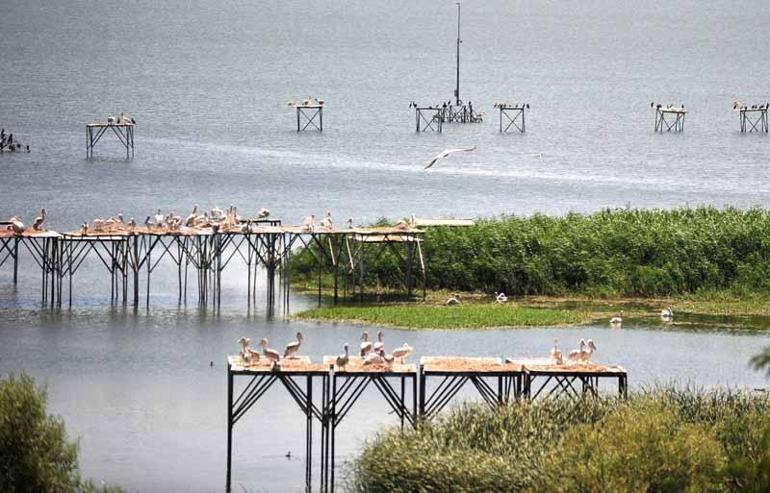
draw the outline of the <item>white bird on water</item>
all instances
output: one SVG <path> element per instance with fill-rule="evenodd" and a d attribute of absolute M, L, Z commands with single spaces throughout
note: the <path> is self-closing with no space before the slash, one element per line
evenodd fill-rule
<path fill-rule="evenodd" d="M 466 152 L 475 150 L 477 148 L 474 146 L 469 148 L 447 149 L 432 158 L 424 167 L 425 170 L 431 167 L 437 162 L 442 159 L 446 158 L 455 153 L 464 151 Z"/>

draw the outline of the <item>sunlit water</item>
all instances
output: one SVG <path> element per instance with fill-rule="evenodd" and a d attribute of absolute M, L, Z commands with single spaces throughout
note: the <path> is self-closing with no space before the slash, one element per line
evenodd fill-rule
<path fill-rule="evenodd" d="M 362 225 L 382 216 L 486 216 L 504 213 L 591 211 L 605 206 L 664 207 L 683 205 L 768 205 L 767 135 L 741 135 L 731 102 L 764 103 L 770 67 L 761 60 L 770 42 L 768 2 L 548 2 L 466 1 L 463 7 L 462 96 L 489 114 L 483 125 L 446 126 L 443 134 L 414 134 L 410 100 L 430 104 L 449 98 L 453 88 L 454 2 L 270 2 L 57 2 L 5 0 L 0 17 L 0 125 L 33 147 L 30 154 L 0 154 L 0 218 L 21 213 L 28 221 L 42 205 L 48 208 L 53 229 L 75 228 L 84 221 L 121 212 L 141 219 L 159 207 L 186 214 L 194 201 L 204 207 L 238 205 L 247 215 L 264 206 L 289 224 L 330 209 L 340 222 L 349 216 Z M 315 358 L 340 352 L 342 342 L 356 342 L 361 326 L 268 321 L 262 304 L 246 309 L 244 272 L 228 271 L 221 313 L 176 304 L 173 270 L 162 268 L 155 277 L 150 310 L 109 308 L 109 284 L 99 267 L 88 263 L 77 277 L 74 309 L 55 314 L 39 308 L 38 276 L 25 258 L 20 286 L 12 288 L 8 266 L 0 267 L 0 373 L 25 370 L 49 386 L 51 411 L 63 416 L 72 435 L 80 438 L 84 474 L 139 491 L 219 491 L 224 487 L 226 404 L 225 354 L 237 351 L 236 338 L 267 336 L 280 347 L 300 328 L 307 334 L 306 353 Z M 679 320 L 672 326 L 633 320 L 615 332 L 605 326 L 472 332 L 387 332 L 388 343 L 409 342 L 420 355 L 441 354 L 542 356 L 556 336 L 567 346 L 580 337 L 593 337 L 599 347 L 596 360 L 626 366 L 631 386 L 671 381 L 702 386 L 765 387 L 765 377 L 749 369 L 746 361 L 770 340 L 764 333 L 714 330 Z M 236 427 L 233 483 L 255 491 L 297 491 L 302 488 L 303 418 L 287 395 L 276 388 Z M 114 140 L 101 141 L 93 161 L 85 161 L 84 124 L 124 110 L 137 117 L 135 160 L 124 161 Z M 339 455 L 347 457 L 384 423 L 397 422 L 370 392 L 339 429 Z M 324 133 L 296 134 L 289 98 L 324 97 Z M 531 103 L 526 135 L 499 135 L 492 104 L 500 100 Z M 685 134 L 655 135 L 649 101 L 687 105 Z M 443 148 L 476 144 L 476 152 L 455 156 L 424 173 L 421 164 Z M 313 301 L 295 298 L 294 311 Z"/>

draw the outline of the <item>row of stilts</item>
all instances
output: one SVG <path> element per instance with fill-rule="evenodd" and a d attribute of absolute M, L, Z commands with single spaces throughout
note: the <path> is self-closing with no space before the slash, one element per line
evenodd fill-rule
<path fill-rule="evenodd" d="M 194 300 L 198 305 L 218 307 L 222 304 L 222 274 L 228 267 L 245 275 L 248 305 L 257 302 L 259 281 L 263 275 L 268 310 L 271 314 L 280 298 L 285 313 L 289 312 L 290 269 L 284 268 L 294 251 L 301 247 L 313 254 L 318 271 L 318 302 L 321 303 L 324 272 L 333 272 L 333 299 L 336 303 L 341 290 L 343 296 L 354 295 L 363 300 L 366 268 L 364 259 L 368 248 L 391 249 L 400 255 L 402 265 L 395 274 L 400 277 L 408 296 L 412 295 L 418 276 L 412 272 L 413 267 L 421 269 L 424 289 L 425 268 L 421 250 L 416 263 L 418 242 L 406 242 L 405 253 L 401 254 L 392 244 L 355 242 L 349 235 L 316 233 L 289 234 L 281 232 L 244 233 L 225 232 L 215 234 L 193 235 L 149 234 L 84 236 L 54 233 L 34 236 L 20 235 L 0 237 L 0 266 L 11 263 L 13 284 L 18 284 L 21 256 L 30 257 L 41 273 L 41 296 L 43 305 L 52 308 L 72 306 L 77 276 L 86 262 L 102 266 L 110 279 L 110 302 L 116 305 L 150 306 L 154 275 L 163 264 L 166 277 L 169 265 L 175 270 L 178 302 L 182 305 Z"/>

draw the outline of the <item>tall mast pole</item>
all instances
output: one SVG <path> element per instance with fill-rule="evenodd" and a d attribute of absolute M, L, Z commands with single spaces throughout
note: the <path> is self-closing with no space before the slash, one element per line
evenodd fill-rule
<path fill-rule="evenodd" d="M 456 87 L 455 91 L 456 105 L 458 106 L 460 105 L 459 92 L 460 66 L 460 46 L 461 42 L 460 33 L 460 4 L 461 3 L 457 2 L 458 13 L 457 20 L 457 33 L 456 56 Z"/>

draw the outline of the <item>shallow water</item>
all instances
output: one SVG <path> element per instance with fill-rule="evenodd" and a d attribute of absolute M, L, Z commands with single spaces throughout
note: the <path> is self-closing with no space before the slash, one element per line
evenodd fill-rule
<path fill-rule="evenodd" d="M 325 211 L 364 224 L 383 216 L 484 216 L 506 213 L 591 211 L 604 207 L 661 207 L 702 204 L 768 207 L 767 135 L 740 135 L 731 102 L 764 103 L 770 67 L 760 61 L 770 41 L 768 2 L 647 2 L 642 5 L 604 0 L 576 3 L 467 0 L 463 5 L 462 96 L 489 113 L 484 124 L 446 127 L 444 134 L 414 134 L 410 100 L 428 104 L 449 98 L 453 87 L 455 10 L 452 2 L 365 1 L 355 6 L 328 0 L 267 3 L 182 1 L 153 2 L 5 0 L 1 17 L 0 125 L 33 147 L 30 154 L 0 154 L 0 218 L 19 213 L 29 220 L 42 205 L 50 211 L 49 227 L 67 230 L 95 217 L 121 213 L 141 219 L 159 207 L 186 214 L 194 201 L 205 208 L 235 204 L 247 215 L 264 206 L 288 223 Z M 237 337 L 266 335 L 280 347 L 301 327 L 309 355 L 337 354 L 343 341 L 355 342 L 362 327 L 267 320 L 265 306 L 246 308 L 242 272 L 227 272 L 222 312 L 176 305 L 173 271 L 164 267 L 154 276 L 151 309 L 109 308 L 109 284 L 98 267 L 89 263 L 78 276 L 74 309 L 57 314 L 40 309 L 37 276 L 25 271 L 18 287 L 11 286 L 8 266 L 0 267 L 0 373 L 23 370 L 48 383 L 51 411 L 63 416 L 72 435 L 80 438 L 84 474 L 138 491 L 220 491 L 224 486 L 225 396 L 224 354 L 235 352 Z M 604 326 L 506 331 L 387 331 L 388 342 L 410 342 L 418 356 L 429 354 L 542 355 L 555 336 L 565 342 L 591 336 L 599 346 L 596 360 L 626 366 L 632 387 L 670 380 L 697 385 L 767 386 L 764 376 L 748 369 L 747 359 L 770 341 L 765 332 L 716 331 L 698 320 L 684 326 L 632 321 L 616 332 Z M 254 491 L 300 491 L 302 479 L 303 419 L 286 395 L 272 388 L 265 401 L 237 426 L 233 482 Z M 135 160 L 125 161 L 114 140 L 101 141 L 93 161 L 85 161 L 84 124 L 124 110 L 137 117 Z M 395 423 L 370 392 L 340 428 L 339 453 L 346 457 L 383 423 Z M 296 133 L 288 98 L 324 97 L 324 133 Z M 492 104 L 500 100 L 531 103 L 526 135 L 499 135 Z M 687 105 L 686 133 L 655 136 L 649 101 Z M 476 149 L 422 172 L 422 164 L 443 148 L 476 145 Z M 293 310 L 313 302 L 297 296 Z M 285 460 L 287 449 L 300 460 Z"/>

